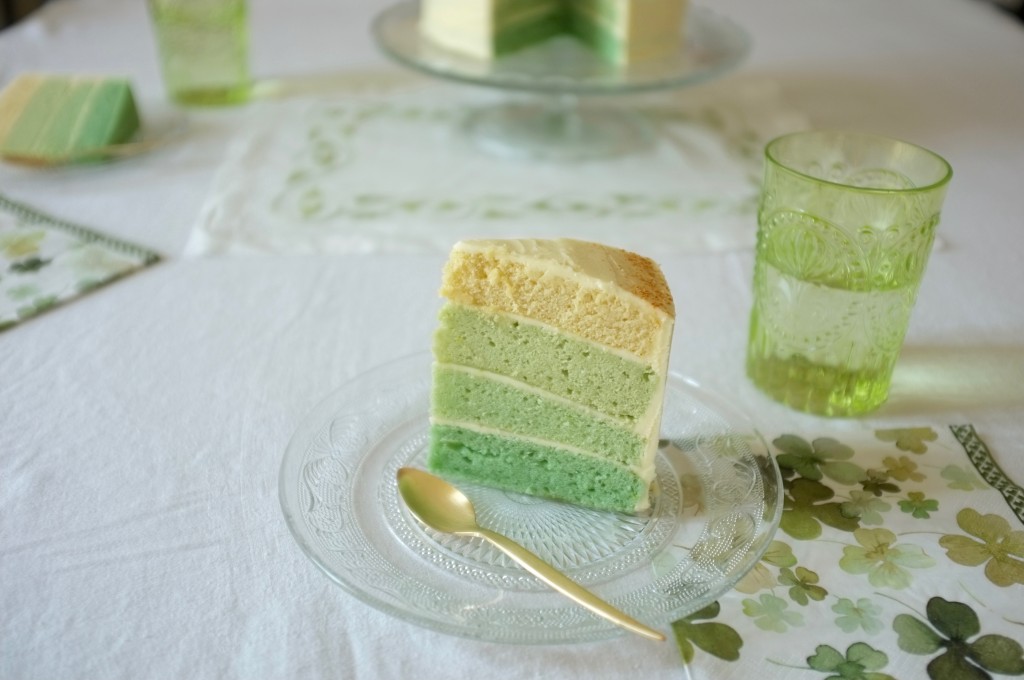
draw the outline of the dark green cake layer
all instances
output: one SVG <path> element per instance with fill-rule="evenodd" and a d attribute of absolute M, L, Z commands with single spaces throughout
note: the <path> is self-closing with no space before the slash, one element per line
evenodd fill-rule
<path fill-rule="evenodd" d="M 527 14 L 525 20 L 510 14 L 503 17 L 499 15 L 497 22 L 498 27 L 494 37 L 494 54 L 499 55 L 506 54 L 537 43 L 560 33 L 564 30 L 564 20 L 560 13 L 549 13 L 536 16 Z"/>
<path fill-rule="evenodd" d="M 525 390 L 489 375 L 461 370 L 452 366 L 436 364 L 433 375 L 432 416 L 435 420 L 475 423 L 482 428 L 500 430 L 516 435 L 551 441 L 589 451 L 615 462 L 626 465 L 638 463 L 644 456 L 644 441 L 640 436 L 620 424 L 595 416 L 594 412 L 534 391 Z"/>
<path fill-rule="evenodd" d="M 434 343 L 435 358 L 442 363 L 463 365 L 506 376 L 610 415 L 631 420 L 641 417 L 648 409 L 657 386 L 657 377 L 651 367 L 599 348 L 588 342 L 574 339 L 541 326 L 455 304 L 447 304 L 442 308 Z"/>
<path fill-rule="evenodd" d="M 637 498 L 643 494 L 645 483 L 626 468 L 607 461 L 511 437 L 482 433 L 449 425 L 432 425 L 430 433 L 431 440 L 428 467 L 436 473 L 511 491 L 550 498 L 600 510 L 634 512 Z"/>

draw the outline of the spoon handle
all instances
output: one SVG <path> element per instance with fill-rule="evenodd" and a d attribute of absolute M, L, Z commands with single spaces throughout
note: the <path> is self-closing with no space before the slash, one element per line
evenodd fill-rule
<path fill-rule="evenodd" d="M 530 572 L 564 595 L 596 614 L 628 630 L 654 640 L 665 641 L 665 635 L 648 627 L 632 618 L 573 581 L 536 555 L 503 535 L 481 528 L 476 534 L 490 542 Z"/>

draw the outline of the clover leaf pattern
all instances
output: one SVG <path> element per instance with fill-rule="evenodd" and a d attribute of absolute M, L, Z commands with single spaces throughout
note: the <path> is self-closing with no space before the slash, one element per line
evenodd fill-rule
<path fill-rule="evenodd" d="M 746 594 L 752 594 L 760 590 L 772 587 L 777 581 L 769 566 L 781 567 L 791 567 L 797 565 L 797 560 L 793 553 L 791 546 L 779 540 L 774 540 L 769 545 L 767 549 L 753 569 L 747 573 L 735 587 L 736 591 Z"/>
<path fill-rule="evenodd" d="M 790 568 L 786 567 L 780 570 L 779 584 L 790 586 L 789 593 L 791 599 L 801 605 L 807 605 L 810 600 L 820 601 L 825 599 L 828 593 L 825 589 L 816 584 L 820 581 L 818 574 L 803 567 L 797 567 L 794 573 Z"/>
<path fill-rule="evenodd" d="M 959 535 L 945 535 L 939 541 L 939 545 L 946 549 L 948 558 L 958 564 L 972 567 L 984 564 L 984 576 L 997 586 L 1006 587 L 1016 584 L 1024 586 L 1024 531 L 1011 530 L 1009 523 L 1001 516 L 993 514 L 982 515 L 971 508 L 966 508 L 958 512 L 956 519 L 959 527 L 975 538 Z"/>
<path fill-rule="evenodd" d="M 850 494 L 850 499 L 846 502 L 841 504 L 840 509 L 843 515 L 858 518 L 861 525 L 879 525 L 884 523 L 883 513 L 888 512 L 892 508 L 891 504 L 879 498 L 873 493 L 861 490 L 852 490 Z"/>
<path fill-rule="evenodd" d="M 898 504 L 901 510 L 912 515 L 913 517 L 921 519 L 928 519 L 932 512 L 938 511 L 938 500 L 925 498 L 924 492 L 914 491 L 908 493 L 908 498 L 904 500 L 900 500 Z"/>
<path fill-rule="evenodd" d="M 804 479 L 819 480 L 824 476 L 843 483 L 854 483 L 865 477 L 865 471 L 859 466 L 848 461 L 854 454 L 853 449 L 831 438 L 818 438 L 809 443 L 796 435 L 783 435 L 772 442 L 783 453 L 775 457 L 781 469 L 798 473 Z"/>
<path fill-rule="evenodd" d="M 781 598 L 770 594 L 761 594 L 757 600 L 749 599 L 743 600 L 743 612 L 754 620 L 755 625 L 765 631 L 786 632 L 789 627 L 804 625 L 804 617 L 798 612 L 788 610 L 788 603 Z"/>
<path fill-rule="evenodd" d="M 1024 492 L 1004 493 L 1006 484 L 996 485 L 957 432 L 964 451 L 951 446 L 931 427 L 871 431 L 869 437 L 804 437 L 786 433 L 771 440 L 783 475 L 783 506 L 779 533 L 731 593 L 719 598 L 715 609 L 689 616 L 676 630 L 682 657 L 693 660 L 697 649 L 710 652 L 694 663 L 733 663 L 700 634 L 718 632 L 715 626 L 694 631 L 693 625 L 725 624 L 724 647 L 782 667 L 812 671 L 829 680 L 883 680 L 894 677 L 918 677 L 942 680 L 1024 674 L 1021 644 L 1024 622 L 1018 603 L 1024 601 L 1024 531 L 1013 517 L 1024 518 L 1011 502 L 1009 515 L 997 510 Z"/>
<path fill-rule="evenodd" d="M 985 482 L 981 480 L 975 472 L 957 465 L 948 465 L 941 471 L 941 477 L 948 481 L 948 488 L 969 491 L 988 488 Z"/>
<path fill-rule="evenodd" d="M 934 680 L 982 679 L 991 677 L 987 671 L 1010 675 L 1024 675 L 1024 649 L 1019 642 L 1000 634 L 990 634 L 977 637 L 981 630 L 980 621 L 975 611 L 965 603 L 948 601 L 940 597 L 931 597 L 926 606 L 927 623 L 908 614 L 900 614 L 894 618 L 893 628 L 898 636 L 897 642 L 900 649 L 911 654 L 928 655 L 942 652 L 927 664 L 927 674 Z"/>
<path fill-rule="evenodd" d="M 157 262 L 160 258 L 157 254 L 92 230 L 44 215 L 0 195 L 0 332 L 103 284 Z"/>
<path fill-rule="evenodd" d="M 820 645 L 815 649 L 815 654 L 807 658 L 808 667 L 819 672 L 832 673 L 825 680 L 893 680 L 892 675 L 876 672 L 887 665 L 888 657 L 885 653 L 874 649 L 862 641 L 850 645 L 844 655 L 829 645 Z"/>
<path fill-rule="evenodd" d="M 862 628 L 867 634 L 876 634 L 884 628 L 880 618 L 881 608 L 873 603 L 870 599 L 861 597 L 855 602 L 847 598 L 840 598 L 838 602 L 832 606 L 832 611 L 839 615 L 835 620 L 836 625 L 845 632 L 850 633 Z"/>
<path fill-rule="evenodd" d="M 702 609 L 672 624 L 673 632 L 678 646 L 685 662 L 690 663 L 695 657 L 695 646 L 706 652 L 726 661 L 733 661 L 739 658 L 743 641 L 735 629 L 725 623 L 709 621 L 719 615 L 721 608 L 718 602 L 714 602 Z"/>
<path fill-rule="evenodd" d="M 904 482 L 911 480 L 919 482 L 925 480 L 925 475 L 917 470 L 918 465 L 905 456 L 897 458 L 893 457 L 885 457 L 884 462 L 885 468 L 888 475 L 891 479 Z"/>
<path fill-rule="evenodd" d="M 927 427 L 918 428 L 907 428 L 885 429 L 876 430 L 875 434 L 878 439 L 885 442 L 894 442 L 897 448 L 904 451 L 908 451 L 918 454 L 924 454 L 927 450 L 926 442 L 935 441 L 939 436 L 933 428 Z"/>
<path fill-rule="evenodd" d="M 854 531 L 859 525 L 857 517 L 844 513 L 841 502 L 827 502 L 836 495 L 832 489 L 818 481 L 801 477 L 786 483 L 787 490 L 780 528 L 792 537 L 803 540 L 815 539 L 822 534 L 822 524 L 846 531 Z"/>
<path fill-rule="evenodd" d="M 860 545 L 843 547 L 843 556 L 838 563 L 841 568 L 851 574 L 866 574 L 872 586 L 899 589 L 908 587 L 912 581 L 908 568 L 925 568 L 934 566 L 935 561 L 918 546 L 896 544 L 897 536 L 886 528 L 877 529 L 859 529 L 854 532 L 854 537 Z"/>

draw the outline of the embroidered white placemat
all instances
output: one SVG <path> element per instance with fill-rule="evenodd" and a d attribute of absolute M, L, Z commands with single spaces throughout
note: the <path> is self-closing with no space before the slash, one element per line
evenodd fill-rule
<path fill-rule="evenodd" d="M 360 252 L 446 252 L 454 241 L 470 237 L 573 237 L 605 242 L 648 252 L 706 252 L 751 247 L 757 234 L 755 214 L 764 143 L 779 134 L 808 126 L 803 115 L 789 108 L 774 82 L 739 75 L 696 88 L 583 102 L 587 106 L 626 107 L 639 114 L 653 132 L 651 145 L 634 153 L 596 160 L 569 162 L 509 160 L 492 156 L 472 145 L 460 125 L 475 109 L 507 101 L 516 95 L 430 81 L 395 78 L 372 87 L 336 88 L 329 93 L 260 102 L 231 146 L 185 250 L 188 255 L 292 254 Z"/>

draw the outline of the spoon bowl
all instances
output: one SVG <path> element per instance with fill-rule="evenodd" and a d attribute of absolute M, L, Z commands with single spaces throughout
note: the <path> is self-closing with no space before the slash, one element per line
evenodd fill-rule
<path fill-rule="evenodd" d="M 460 490 L 434 475 L 412 468 L 401 468 L 397 475 L 400 492 L 410 512 L 422 523 L 444 533 L 461 534 L 471 534 L 478 529 L 474 508 L 471 502 Z"/>
<path fill-rule="evenodd" d="M 399 492 L 412 515 L 425 525 L 443 533 L 480 537 L 490 542 L 530 572 L 564 595 L 596 614 L 630 631 L 654 640 L 665 641 L 665 636 L 630 617 L 576 583 L 534 554 L 505 536 L 479 526 L 472 503 L 462 492 L 439 477 L 418 469 L 405 467 L 398 470 L 397 477 Z"/>

